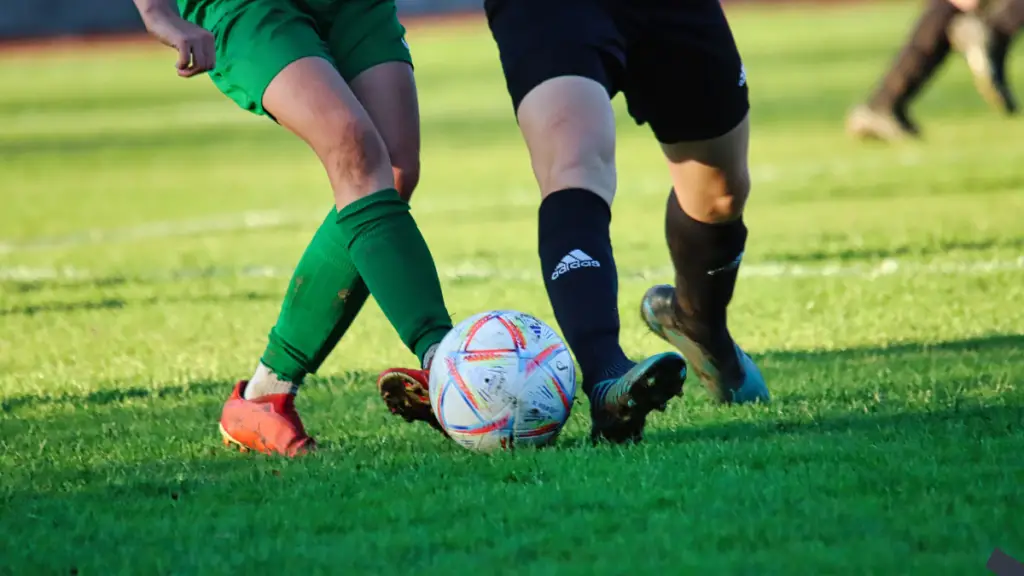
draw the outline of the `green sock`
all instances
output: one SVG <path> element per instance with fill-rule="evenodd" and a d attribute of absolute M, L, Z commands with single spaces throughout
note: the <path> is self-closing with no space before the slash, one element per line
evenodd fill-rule
<path fill-rule="evenodd" d="M 337 213 L 337 227 L 350 257 L 381 309 L 404 343 L 422 362 L 428 349 L 439 342 L 452 327 L 450 317 L 446 308 L 433 258 L 410 212 L 409 205 L 401 199 L 396 190 L 386 189 L 363 198 L 347 206 Z"/>
<path fill-rule="evenodd" d="M 336 222 L 337 212 L 332 209 L 308 245 L 293 274 L 276 324 L 270 333 L 268 345 L 260 361 L 282 380 L 299 384 L 306 374 L 315 373 L 349 328 L 368 297 L 369 292 L 347 252 L 344 239 Z"/>

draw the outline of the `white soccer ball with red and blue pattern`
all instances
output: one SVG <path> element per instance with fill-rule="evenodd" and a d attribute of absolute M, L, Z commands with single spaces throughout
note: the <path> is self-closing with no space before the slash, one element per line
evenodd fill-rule
<path fill-rule="evenodd" d="M 553 443 L 570 415 L 576 392 L 576 371 L 571 355 L 564 341 L 545 323 L 530 315 L 518 311 L 500 310 L 477 314 L 459 323 L 440 343 L 431 364 L 429 387 L 432 409 L 440 425 L 454 441 L 472 450 L 484 452 L 526 445 L 539 446 Z"/>

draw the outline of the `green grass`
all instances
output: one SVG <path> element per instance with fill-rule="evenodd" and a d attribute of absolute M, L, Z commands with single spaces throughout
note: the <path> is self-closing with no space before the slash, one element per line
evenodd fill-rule
<path fill-rule="evenodd" d="M 994 546 L 1024 559 L 1024 174 L 1018 165 L 1024 129 L 984 108 L 961 61 L 954 58 L 914 110 L 927 132 L 926 142 L 890 147 L 857 144 L 842 135 L 843 113 L 871 88 L 908 28 L 915 6 L 900 4 L 867 7 L 738 9 L 731 11 L 752 87 L 754 196 L 749 206 L 750 245 L 731 318 L 734 332 L 760 363 L 775 395 L 771 407 L 717 408 L 697 385 L 650 422 L 647 443 L 632 448 L 589 447 L 586 400 L 581 400 L 557 449 L 483 456 L 390 417 L 374 394 L 375 371 L 412 360 L 373 304 L 298 400 L 324 451 L 295 462 L 229 452 L 219 447 L 215 422 L 232 382 L 250 374 L 275 314 L 289 272 L 330 201 L 326 180 L 314 157 L 293 136 L 234 108 L 204 80 L 180 81 L 173 76 L 171 54 L 156 47 L 0 58 L 0 545 L 0 573 L 573 574 L 981 574 Z M 413 34 L 424 122 L 424 176 L 414 208 L 444 276 L 447 299 L 457 320 L 486 309 L 513 307 L 554 322 L 536 267 L 534 184 L 485 28 L 422 29 Z M 648 285 L 670 279 L 660 222 L 668 179 L 652 138 L 620 113 L 620 186 L 613 231 L 620 270 L 624 347 L 636 357 L 665 349 L 643 326 L 634 310 Z"/>

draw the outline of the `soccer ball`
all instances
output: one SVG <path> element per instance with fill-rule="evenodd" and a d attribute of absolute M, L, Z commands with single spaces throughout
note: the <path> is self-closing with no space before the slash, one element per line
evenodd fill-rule
<path fill-rule="evenodd" d="M 481 313 L 464 320 L 454 327 L 441 342 L 432 361 L 429 385 L 431 406 L 439 423 L 454 441 L 472 450 L 485 452 L 525 445 L 542 446 L 553 442 L 569 417 L 576 392 L 576 375 L 573 360 L 564 341 L 545 323 L 530 315 L 518 311 L 501 310 Z"/>

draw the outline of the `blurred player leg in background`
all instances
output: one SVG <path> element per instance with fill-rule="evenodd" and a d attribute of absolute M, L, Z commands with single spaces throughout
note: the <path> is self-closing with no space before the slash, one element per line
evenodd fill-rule
<path fill-rule="evenodd" d="M 629 360 L 619 344 L 618 279 L 610 237 L 611 206 L 616 190 L 615 123 L 609 97 L 616 92 L 613 67 L 621 67 L 621 47 L 614 21 L 600 3 L 584 0 L 553 2 L 546 0 L 488 0 L 485 4 L 490 27 L 498 45 L 506 82 L 542 196 L 539 212 L 538 248 L 543 278 L 557 322 L 582 371 L 583 388 L 590 401 L 593 424 L 592 438 L 621 442 L 640 440 L 647 413 L 663 407 L 673 395 L 681 394 L 685 370 L 683 359 L 676 353 L 657 354 L 638 363 Z"/>
<path fill-rule="evenodd" d="M 369 0 L 319 3 L 313 11 L 283 0 L 214 0 L 185 5 L 184 13 L 202 26 L 207 24 L 217 40 L 218 65 L 211 75 L 218 87 L 244 109 L 271 117 L 304 140 L 321 159 L 333 189 L 335 204 L 305 250 L 289 285 L 281 311 L 253 379 L 239 383 L 224 408 L 220 427 L 226 440 L 247 449 L 294 455 L 313 447 L 294 408 L 294 394 L 306 375 L 316 371 L 344 333 L 371 292 L 405 344 L 427 365 L 430 351 L 451 328 L 432 257 L 410 213 L 407 201 L 418 165 L 418 123 L 408 48 L 392 2 Z M 391 116 L 379 131 L 374 119 Z M 359 100 L 374 101 L 369 112 Z M 392 149 L 401 163 L 391 162 Z M 396 173 L 403 188 L 396 190 Z"/>
<path fill-rule="evenodd" d="M 692 373 L 696 373 L 715 399 L 724 403 L 768 402 L 769 394 L 762 375 L 749 356 L 734 342 L 727 325 L 727 308 L 732 298 L 748 234 L 742 217 L 750 189 L 748 150 L 750 130 L 747 75 L 723 10 L 718 0 L 693 0 L 685 4 L 656 0 L 634 5 L 626 17 L 627 63 L 625 93 L 630 113 L 637 122 L 649 124 L 666 157 L 673 186 L 667 202 L 665 233 L 675 273 L 675 286 L 656 286 L 647 291 L 641 305 L 641 315 L 652 331 L 681 350 Z"/>
<path fill-rule="evenodd" d="M 866 104 L 859 106 L 852 111 L 847 122 L 847 131 L 857 137 L 891 141 L 919 135 L 920 130 L 908 115 L 909 104 L 945 60 L 952 48 L 947 35 L 947 29 L 961 10 L 947 0 L 928 0 L 925 10 L 916 23 L 908 41 L 901 49 L 895 60 Z"/>
<path fill-rule="evenodd" d="M 1024 22 L 1024 0 L 997 0 L 987 4 L 976 13 L 967 13 L 957 17 L 950 27 L 949 38 L 952 46 L 963 54 L 973 75 L 977 89 L 989 104 L 998 110 L 1007 114 L 1014 114 L 1017 110 L 1017 104 L 1006 76 L 1006 65 L 1009 49 L 1014 38 Z"/>
<path fill-rule="evenodd" d="M 979 5 L 976 0 L 929 0 L 908 41 L 868 102 L 854 109 L 847 121 L 848 132 L 857 137 L 891 141 L 920 135 L 920 130 L 909 116 L 909 106 L 927 82 L 937 71 L 953 47 L 964 54 L 979 91 L 991 105 L 1008 114 L 1016 112 L 1016 102 L 1007 82 L 1005 67 L 1010 43 L 1024 20 L 1024 0 L 1000 0 Z"/>

